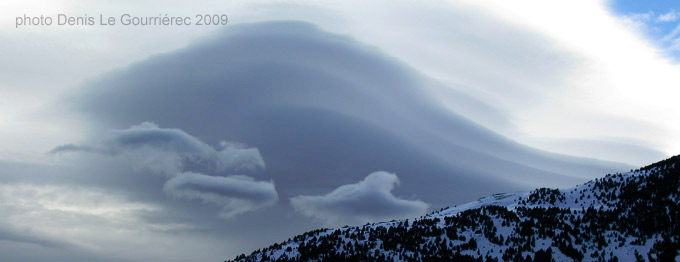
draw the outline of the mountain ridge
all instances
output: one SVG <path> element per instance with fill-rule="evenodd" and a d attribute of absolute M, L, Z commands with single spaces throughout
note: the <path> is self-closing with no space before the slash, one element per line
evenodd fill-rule
<path fill-rule="evenodd" d="M 680 215 L 680 154 L 629 172 L 610 174 L 570 188 L 560 189 L 540 188 L 526 192 L 494 194 L 466 204 L 442 209 L 416 219 L 375 223 L 361 226 L 347 226 L 337 229 L 320 229 L 308 232 L 288 240 L 254 252 L 250 256 L 241 255 L 231 261 L 511 261 L 678 261 L 680 245 L 678 219 Z"/>

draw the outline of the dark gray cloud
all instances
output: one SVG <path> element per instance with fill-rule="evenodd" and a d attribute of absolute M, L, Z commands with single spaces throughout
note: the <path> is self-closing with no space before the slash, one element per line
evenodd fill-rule
<path fill-rule="evenodd" d="M 396 189 L 407 195 L 415 194 L 434 205 L 448 205 L 452 199 L 472 199 L 481 194 L 543 186 L 571 185 L 603 173 L 629 168 L 625 165 L 571 157 L 544 152 L 514 142 L 446 109 L 432 95 L 431 90 L 446 88 L 373 47 L 364 45 L 348 37 L 327 33 L 310 24 L 301 22 L 281 21 L 229 26 L 225 31 L 182 50 L 156 56 L 90 82 L 71 100 L 75 109 L 103 128 L 114 128 L 149 121 L 183 130 L 210 144 L 217 144 L 220 140 L 239 141 L 256 147 L 267 156 L 267 173 L 274 177 L 281 198 L 312 193 L 317 189 L 330 189 L 359 180 L 374 170 L 390 170 L 401 175 L 405 186 Z M 494 108 L 478 102 L 477 107 Z M 464 96 L 448 90 L 450 96 Z M 191 105 L 178 110 L 178 105 Z"/>
<path fill-rule="evenodd" d="M 324 220 L 328 225 L 337 226 L 344 224 L 357 224 L 403 218 L 416 217 L 424 214 L 430 206 L 421 200 L 406 200 L 395 197 L 391 192 L 400 181 L 395 174 L 380 171 L 372 173 L 358 183 L 340 186 L 326 195 L 314 196 L 298 196 L 291 198 L 291 204 L 297 210 L 307 216 Z"/>
<path fill-rule="evenodd" d="M 190 172 L 186 172 L 170 179 L 163 186 L 164 191 L 173 196 L 190 199 L 197 199 L 205 202 L 214 203 L 222 206 L 221 216 L 225 218 L 230 218 L 236 215 L 256 209 L 275 204 L 278 200 L 278 195 L 275 189 L 273 182 L 259 181 L 255 181 L 252 177 L 235 175 L 225 177 L 209 176 Z"/>

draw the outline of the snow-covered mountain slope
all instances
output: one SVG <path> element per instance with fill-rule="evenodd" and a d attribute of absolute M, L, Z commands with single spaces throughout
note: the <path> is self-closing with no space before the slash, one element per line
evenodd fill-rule
<path fill-rule="evenodd" d="M 413 220 L 383 222 L 361 226 L 314 230 L 255 252 L 248 256 L 240 255 L 233 261 L 680 261 L 680 224 L 680 155 L 665 160 L 628 173 L 611 174 L 575 187 L 566 189 L 554 189 L 542 188 L 529 192 L 497 194 L 463 205 L 447 208 Z"/>

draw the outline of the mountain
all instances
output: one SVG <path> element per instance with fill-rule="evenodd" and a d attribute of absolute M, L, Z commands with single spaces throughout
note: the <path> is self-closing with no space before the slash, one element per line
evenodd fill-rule
<path fill-rule="evenodd" d="M 470 203 L 444 209 L 416 219 L 386 222 L 334 229 L 321 229 L 305 233 L 288 240 L 254 252 L 248 256 L 242 255 L 231 261 L 484 261 L 679 261 L 680 237 L 680 155 L 630 172 L 611 174 L 568 189 L 541 188 L 528 192 L 495 194 Z"/>

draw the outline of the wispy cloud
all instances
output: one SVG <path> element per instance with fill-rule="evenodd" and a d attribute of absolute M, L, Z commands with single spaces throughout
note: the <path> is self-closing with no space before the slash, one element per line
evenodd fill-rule
<path fill-rule="evenodd" d="M 677 38 L 673 40 L 670 46 L 671 49 L 680 51 L 680 38 Z"/>
<path fill-rule="evenodd" d="M 680 34 L 680 24 L 679 24 L 669 33 L 665 35 L 664 34 L 663 41 L 671 41 L 671 42 L 678 39 L 678 37 Z"/>
<path fill-rule="evenodd" d="M 680 13 L 679 11 L 671 10 L 666 13 L 662 14 L 660 14 L 656 17 L 656 21 L 659 22 L 673 22 L 677 20 L 680 15 Z"/>
<path fill-rule="evenodd" d="M 678 47 L 678 37 L 680 34 L 680 24 L 674 26 L 671 24 L 680 18 L 680 12 L 672 9 L 664 13 L 658 14 L 652 11 L 649 11 L 645 13 L 630 13 L 620 17 L 621 21 L 629 28 L 640 33 L 651 36 L 651 40 L 664 49 L 671 52 L 679 50 Z"/>

